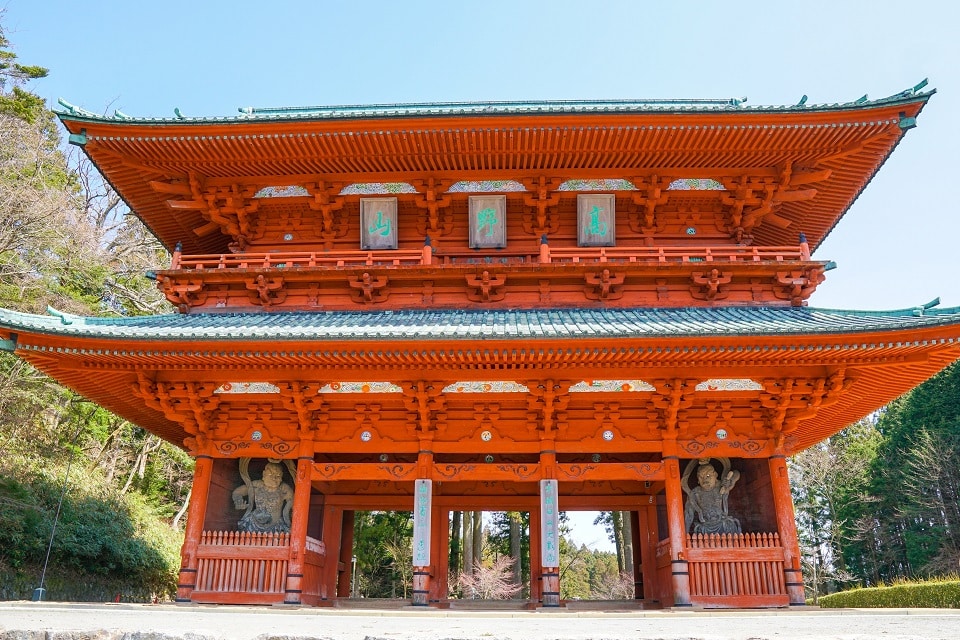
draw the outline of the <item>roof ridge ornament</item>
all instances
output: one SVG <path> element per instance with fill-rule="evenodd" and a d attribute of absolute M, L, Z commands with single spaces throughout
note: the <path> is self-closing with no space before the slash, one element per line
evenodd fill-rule
<path fill-rule="evenodd" d="M 940 296 L 928 302 L 912 309 L 912 314 L 915 316 L 923 316 L 925 311 L 933 308 L 937 306 L 941 303 Z"/>
<path fill-rule="evenodd" d="M 48 314 L 60 318 L 61 324 L 68 325 L 72 324 L 77 321 L 83 322 L 83 317 L 60 311 L 49 305 L 45 308 Z"/>
<path fill-rule="evenodd" d="M 58 104 L 65 108 L 70 115 L 84 116 L 98 118 L 97 114 L 90 112 L 68 102 L 62 98 L 58 98 Z"/>

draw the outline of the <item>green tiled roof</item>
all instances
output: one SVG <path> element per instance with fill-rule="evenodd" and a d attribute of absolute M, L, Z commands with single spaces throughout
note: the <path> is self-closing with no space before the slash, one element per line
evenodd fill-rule
<path fill-rule="evenodd" d="M 516 340 L 535 339 L 719 337 L 734 336 L 772 336 L 876 332 L 956 325 L 960 340 L 960 307 L 945 309 L 918 308 L 887 312 L 768 307 L 726 307 L 714 308 L 569 309 L 508 311 L 456 310 L 353 312 L 320 312 L 180 314 L 118 318 L 83 317 L 60 314 L 45 316 L 0 310 L 0 327 L 13 331 L 66 336 L 136 340 L 232 341 L 248 339 L 314 341 L 377 340 Z M 10 350 L 12 340 L 0 346 Z"/>
<path fill-rule="evenodd" d="M 924 80 L 917 85 L 894 95 L 874 100 L 864 96 L 850 102 L 806 105 L 806 95 L 793 105 L 769 106 L 746 106 L 747 98 L 711 99 L 651 99 L 452 102 L 257 108 L 249 107 L 239 108 L 239 116 L 211 118 L 183 116 L 179 109 L 174 109 L 174 118 L 133 117 L 116 111 L 113 117 L 95 114 L 60 99 L 63 110 L 56 111 L 63 118 L 77 120 L 143 123 L 171 122 L 184 123 L 200 123 L 263 120 L 350 120 L 435 117 L 503 115 L 623 114 L 650 113 L 763 112 L 803 112 L 860 109 L 915 101 L 919 98 L 925 99 L 934 94 L 935 90 L 923 91 L 928 81 Z"/>

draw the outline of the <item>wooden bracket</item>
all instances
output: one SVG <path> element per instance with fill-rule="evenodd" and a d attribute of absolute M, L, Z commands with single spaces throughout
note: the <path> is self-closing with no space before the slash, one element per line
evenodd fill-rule
<path fill-rule="evenodd" d="M 260 274 L 252 280 L 245 282 L 245 287 L 248 291 L 249 298 L 253 303 L 266 307 L 281 303 L 286 299 L 287 293 L 283 278 L 279 276 L 270 277 Z"/>
<path fill-rule="evenodd" d="M 524 194 L 524 204 L 533 209 L 533 213 L 525 213 L 523 219 L 523 228 L 526 233 L 537 236 L 554 233 L 559 229 L 559 219 L 553 208 L 559 203 L 561 195 L 556 189 L 563 183 L 563 178 L 540 176 L 536 178 L 523 178 L 519 180 L 526 188 L 528 193 Z"/>
<path fill-rule="evenodd" d="M 389 297 L 389 293 L 385 289 L 388 283 L 388 278 L 384 276 L 371 276 L 369 272 L 364 272 L 361 276 L 348 279 L 348 283 L 351 289 L 351 297 L 355 303 L 371 304 L 383 302 Z"/>
<path fill-rule="evenodd" d="M 567 418 L 566 409 L 570 399 L 569 388 L 572 381 L 564 380 L 545 379 L 539 380 L 524 381 L 523 384 L 530 390 L 527 403 L 528 407 L 528 426 L 541 432 L 541 437 L 552 437 L 553 433 L 567 427 Z"/>
<path fill-rule="evenodd" d="M 637 233 L 652 233 L 657 230 L 656 208 L 667 203 L 670 197 L 667 190 L 673 179 L 669 177 L 661 177 L 655 174 L 650 176 L 632 177 L 631 181 L 638 191 L 631 193 L 633 202 L 636 208 L 629 212 L 628 219 L 632 230 Z"/>
<path fill-rule="evenodd" d="M 505 292 L 502 288 L 506 281 L 506 276 L 499 274 L 491 275 L 489 271 L 485 270 L 478 276 L 474 275 L 469 275 L 465 276 L 467 286 L 474 290 L 466 292 L 468 299 L 475 302 L 492 302 L 502 300 L 505 296 Z"/>
<path fill-rule="evenodd" d="M 707 272 L 693 272 L 690 277 L 693 284 L 689 287 L 693 298 L 701 300 L 719 300 L 728 297 L 728 292 L 723 285 L 729 284 L 732 279 L 732 275 L 715 268 Z"/>
<path fill-rule="evenodd" d="M 320 390 L 325 384 L 321 382 L 310 382 L 290 381 L 279 385 L 283 406 L 296 414 L 299 428 L 303 435 L 319 429 L 325 421 L 326 416 L 321 415 L 327 404 L 322 396 L 318 395 Z"/>
<path fill-rule="evenodd" d="M 345 198 L 339 195 L 344 185 L 338 182 L 320 181 L 304 185 L 312 199 L 308 202 L 311 210 L 317 211 L 321 214 L 317 222 L 317 234 L 324 240 L 326 249 L 332 248 L 334 239 L 347 235 L 348 229 L 348 223 L 340 212 L 345 203 Z"/>
<path fill-rule="evenodd" d="M 805 302 L 825 279 L 823 267 L 817 266 L 798 270 L 777 272 L 774 277 L 773 294 L 780 299 L 790 300 L 792 306 L 802 306 Z"/>
<path fill-rule="evenodd" d="M 203 304 L 207 298 L 207 293 L 204 288 L 204 280 L 191 278 L 184 280 L 158 276 L 161 290 L 167 300 L 176 306 L 181 313 L 188 313 L 192 307 Z"/>
<path fill-rule="evenodd" d="M 584 274 L 586 284 L 585 291 L 585 295 L 587 299 L 592 300 L 609 301 L 616 300 L 622 297 L 624 291 L 620 287 L 624 282 L 625 278 L 625 274 L 621 273 L 613 273 L 608 269 L 604 269 L 598 272 Z"/>
<path fill-rule="evenodd" d="M 170 383 L 151 380 L 144 373 L 139 373 L 136 381 L 131 388 L 133 395 L 142 399 L 147 406 L 162 413 L 167 419 L 180 424 L 189 437 L 184 440 L 184 444 L 188 450 L 196 453 L 205 450 L 209 444 L 209 436 L 215 422 L 215 416 L 220 404 L 220 397 L 214 394 L 216 387 L 213 383 L 187 382 Z"/>
<path fill-rule="evenodd" d="M 441 180 L 431 177 L 424 180 L 414 182 L 413 185 L 418 193 L 414 200 L 415 205 L 422 209 L 426 209 L 426 217 L 418 219 L 417 227 L 418 233 L 422 236 L 429 235 L 434 238 L 447 235 L 453 230 L 453 220 L 448 208 L 452 201 L 452 196 L 443 194 L 452 186 L 452 181 L 446 180 Z"/>
<path fill-rule="evenodd" d="M 658 380 L 653 383 L 657 391 L 652 400 L 653 406 L 658 410 L 660 422 L 660 429 L 669 437 L 675 438 L 679 429 L 680 417 L 680 411 L 693 405 L 693 397 L 697 380 L 679 378 L 671 380 Z"/>
<path fill-rule="evenodd" d="M 411 423 L 414 427 L 414 431 L 423 434 L 435 432 L 445 426 L 446 418 L 446 400 L 443 395 L 444 383 L 437 381 L 418 380 L 420 381 L 409 382 L 404 385 L 403 399 L 405 407 L 413 414 Z"/>

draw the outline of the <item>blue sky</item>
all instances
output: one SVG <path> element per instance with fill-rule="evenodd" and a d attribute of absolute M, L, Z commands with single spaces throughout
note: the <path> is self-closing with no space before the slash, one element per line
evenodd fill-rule
<path fill-rule="evenodd" d="M 902 144 L 814 256 L 839 264 L 812 299 L 813 307 L 891 309 L 920 305 L 940 295 L 945 306 L 960 306 L 960 215 L 954 188 L 959 181 L 956 159 L 960 146 L 960 8 L 953 2 L 867 0 L 783 2 L 497 1 L 404 1 L 257 2 L 209 0 L 148 2 L 122 1 L 5 0 L 4 28 L 22 62 L 50 67 L 50 76 L 29 86 L 53 104 L 59 96 L 94 113 L 120 111 L 135 116 L 172 116 L 175 106 L 188 116 L 232 116 L 243 106 L 290 106 L 435 101 L 540 99 L 746 97 L 750 105 L 795 103 L 806 93 L 810 104 L 851 101 L 867 93 L 873 99 L 897 93 L 927 77 L 938 92 Z"/>
<path fill-rule="evenodd" d="M 919 305 L 940 295 L 945 306 L 960 306 L 960 215 L 953 192 L 960 133 L 955 120 L 960 112 L 960 10 L 957 3 L 868 1 L 742 2 L 538 1 L 270 2 L 204 0 L 151 2 L 6 0 L 5 28 L 22 62 L 50 67 L 50 76 L 30 86 L 53 104 L 59 96 L 98 114 L 119 109 L 133 116 L 172 116 L 175 106 L 189 116 L 231 116 L 242 106 L 291 106 L 423 101 L 607 98 L 748 97 L 748 104 L 793 104 L 805 93 L 811 103 L 845 102 L 869 93 L 872 99 L 894 94 L 927 78 L 938 91 L 912 131 L 814 257 L 838 263 L 811 301 L 815 307 L 890 309 Z"/>

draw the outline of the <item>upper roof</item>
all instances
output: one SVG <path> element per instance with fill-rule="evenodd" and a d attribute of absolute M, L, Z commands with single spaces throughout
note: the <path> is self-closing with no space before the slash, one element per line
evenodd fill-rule
<path fill-rule="evenodd" d="M 171 192 L 156 185 L 176 183 L 249 188 L 329 182 L 416 182 L 429 179 L 492 180 L 538 177 L 636 179 L 650 176 L 726 180 L 728 184 L 748 178 L 784 183 L 816 190 L 816 197 L 783 198 L 776 213 L 782 223 L 758 226 L 755 244 L 791 245 L 802 230 L 814 249 L 843 215 L 901 139 L 934 91 L 923 91 L 925 82 L 891 97 L 834 104 L 749 107 L 740 100 L 638 100 L 458 103 L 247 109 L 231 118 L 135 118 L 125 115 L 99 116 L 70 105 L 58 113 L 73 142 L 80 145 L 135 212 L 169 248 L 182 241 L 185 253 L 224 253 L 230 240 L 216 232 L 200 237 L 192 231 L 206 224 L 197 211 L 172 210 L 167 204 Z"/>

